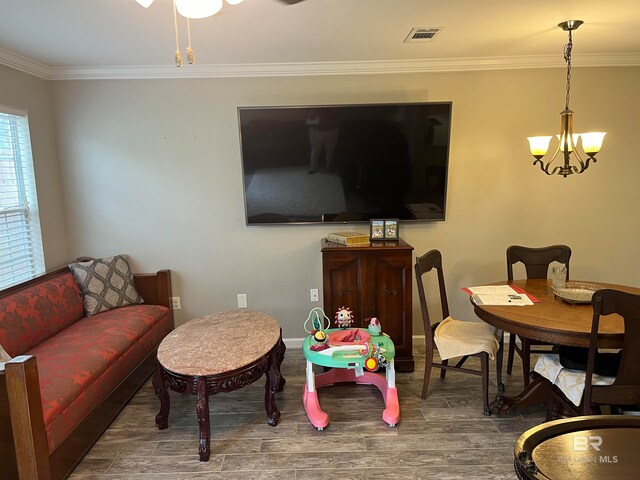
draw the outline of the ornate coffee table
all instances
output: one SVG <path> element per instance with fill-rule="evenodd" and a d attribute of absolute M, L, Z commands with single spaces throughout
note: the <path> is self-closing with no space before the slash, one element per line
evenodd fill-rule
<path fill-rule="evenodd" d="M 208 461 L 210 456 L 210 438 L 209 395 L 237 390 L 256 381 L 266 373 L 265 408 L 269 425 L 276 426 L 281 416 L 274 399 L 276 391 L 282 391 L 285 381 L 280 372 L 280 368 L 286 348 L 282 340 L 281 329 L 276 321 L 264 313 L 247 310 L 232 310 L 194 319 L 177 328 L 163 339 L 157 351 L 157 368 L 153 380 L 154 391 L 160 400 L 160 411 L 156 417 L 156 423 L 161 430 L 167 428 L 170 408 L 170 400 L 168 388 L 177 392 L 197 395 L 196 410 L 199 427 L 199 455 L 201 461 Z"/>

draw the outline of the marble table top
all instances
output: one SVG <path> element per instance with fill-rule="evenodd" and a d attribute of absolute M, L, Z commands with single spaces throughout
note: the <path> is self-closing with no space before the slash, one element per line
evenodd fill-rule
<path fill-rule="evenodd" d="M 269 352 L 280 339 L 280 327 L 274 319 L 265 313 L 242 309 L 237 309 L 213 314 L 191 320 L 177 328 L 163 339 L 158 349 L 157 359 L 165 369 L 180 375 L 205 376 L 223 374 L 245 366 L 259 359 Z"/>

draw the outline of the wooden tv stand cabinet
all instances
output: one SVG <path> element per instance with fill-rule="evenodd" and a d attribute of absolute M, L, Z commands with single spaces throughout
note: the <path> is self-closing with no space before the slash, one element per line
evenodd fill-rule
<path fill-rule="evenodd" d="M 373 242 L 369 245 L 359 246 L 345 246 L 322 239 L 321 244 L 323 275 L 323 297 L 324 309 L 328 317 L 333 320 L 336 311 L 344 305 L 353 311 L 356 322 L 354 326 L 364 327 L 364 319 L 370 317 L 379 317 L 383 331 L 391 336 L 396 348 L 395 366 L 401 372 L 411 372 L 415 369 L 412 351 L 412 256 L 413 247 L 402 240 L 391 242 Z"/>

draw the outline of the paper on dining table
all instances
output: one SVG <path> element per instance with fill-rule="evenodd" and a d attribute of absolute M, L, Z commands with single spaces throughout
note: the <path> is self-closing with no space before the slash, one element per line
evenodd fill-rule
<path fill-rule="evenodd" d="M 480 286 L 468 287 L 464 290 L 471 294 L 490 295 L 505 295 L 516 294 L 521 293 L 512 288 L 510 285 L 496 285 L 494 286 L 490 285 L 488 286 Z"/>
<path fill-rule="evenodd" d="M 473 302 L 477 305 L 492 305 L 497 306 L 501 305 L 510 306 L 520 306 L 533 305 L 533 303 L 529 297 L 525 294 L 510 293 L 512 294 L 473 294 L 471 297 Z"/>
<path fill-rule="evenodd" d="M 534 303 L 538 303 L 541 301 L 520 287 L 515 285 L 487 285 L 485 286 L 480 286 L 468 287 L 461 289 L 470 295 L 498 295 L 502 296 L 501 303 L 488 303 L 490 299 L 486 297 L 484 305 L 530 305 L 531 303 L 508 302 L 509 298 L 504 299 L 504 296 L 513 295 L 523 295 L 529 300 Z M 494 298 L 490 301 L 499 301 Z"/>

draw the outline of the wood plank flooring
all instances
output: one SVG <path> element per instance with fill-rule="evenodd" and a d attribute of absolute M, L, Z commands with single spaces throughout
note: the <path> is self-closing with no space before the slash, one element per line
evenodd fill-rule
<path fill-rule="evenodd" d="M 259 480 L 272 479 L 293 480 L 320 479 L 324 480 L 447 479 L 514 479 L 513 450 L 515 441 L 522 432 L 544 421 L 542 408 L 528 412 L 486 417 L 482 413 L 480 377 L 449 372 L 445 381 L 439 379 L 439 370 L 433 373 L 428 397 L 423 402 L 420 397 L 424 364 L 424 347 L 415 350 L 416 371 L 410 374 L 397 373 L 397 383 L 401 408 L 401 419 L 396 428 L 390 428 L 381 419 L 383 400 L 376 388 L 363 385 L 342 385 L 320 389 L 320 403 L 329 414 L 331 423 L 324 431 L 318 431 L 307 421 L 301 398 L 304 381 L 304 358 L 300 350 L 288 349 L 281 369 L 287 381 L 285 390 L 276 397 L 282 416 L 278 427 L 267 426 L 264 408 L 264 381 L 260 380 L 240 391 L 212 396 L 210 400 L 212 434 L 210 462 L 198 461 L 198 431 L 195 413 L 195 397 L 171 392 L 171 411 L 168 430 L 159 431 L 153 422 L 160 406 L 149 380 L 137 394 L 69 477 L 74 480 Z M 513 376 L 505 376 L 507 394 L 515 394 L 522 390 L 521 363 L 516 359 Z M 491 399 L 496 395 L 495 374 L 492 370 Z"/>

